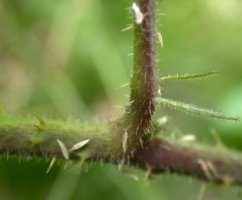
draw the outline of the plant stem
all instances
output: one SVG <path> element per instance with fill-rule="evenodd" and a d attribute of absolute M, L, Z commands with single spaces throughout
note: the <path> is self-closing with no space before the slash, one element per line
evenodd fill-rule
<path fill-rule="evenodd" d="M 130 101 L 131 105 L 127 110 L 128 115 L 127 119 L 132 122 L 131 123 L 129 131 L 129 135 L 131 138 L 133 146 L 138 142 L 142 142 L 144 138 L 152 132 L 152 116 L 155 109 L 155 105 L 154 98 L 156 95 L 156 75 L 155 64 L 156 66 L 155 57 L 155 0 L 139 0 L 137 5 L 140 10 L 141 14 L 143 15 L 143 19 L 141 23 L 135 22 L 134 29 L 134 64 L 133 75 L 131 83 L 131 94 Z"/>
<path fill-rule="evenodd" d="M 189 175 L 211 182 L 216 182 L 226 184 L 228 185 L 233 184 L 242 184 L 242 158 L 241 154 L 236 153 L 230 150 L 228 151 L 217 148 L 212 148 L 208 146 L 202 145 L 194 146 L 183 145 L 173 141 L 173 142 L 165 140 L 157 139 L 153 139 L 145 148 L 141 148 L 135 152 L 132 162 L 136 163 L 142 167 L 147 169 L 147 168 L 155 173 L 166 172 L 172 172 L 180 174 Z"/>
<path fill-rule="evenodd" d="M 54 158 L 100 160 L 111 163 L 116 163 L 123 162 L 123 158 L 129 157 L 129 165 L 138 165 L 155 173 L 166 171 L 189 175 L 207 180 L 211 182 L 217 182 L 229 184 L 242 184 L 242 156 L 230 150 L 224 151 L 217 147 L 209 148 L 204 145 L 195 146 L 193 145 L 185 145 L 178 141 L 171 141 L 167 139 L 150 139 L 155 131 L 152 125 L 152 119 L 155 109 L 155 99 L 157 90 L 156 86 L 155 53 L 155 0 L 139 0 L 134 10 L 137 12 L 135 27 L 134 50 L 134 65 L 133 76 L 131 84 L 131 93 L 130 104 L 122 121 L 118 121 L 108 124 L 84 124 L 69 122 L 58 120 L 45 120 L 38 118 L 22 118 L 4 116 L 0 116 L 0 155 L 7 155 L 32 156 Z M 85 147 L 73 152 L 70 149 L 76 149 L 78 145 L 85 141 L 89 141 Z M 140 145 L 144 142 L 144 146 Z"/>
<path fill-rule="evenodd" d="M 75 144 L 84 140 L 91 139 L 86 148 L 79 152 L 75 152 L 71 154 L 72 158 L 77 158 L 84 156 L 88 158 L 94 159 L 110 157 L 113 153 L 115 154 L 117 148 L 116 143 L 112 143 L 109 141 L 113 141 L 112 132 L 112 125 L 102 124 L 103 125 L 88 124 L 90 123 L 67 122 L 63 120 L 46 120 L 44 124 L 39 123 L 39 120 L 32 118 L 28 118 L 0 117 L 0 154 L 27 156 L 50 157 L 63 158 L 60 147 L 57 142 L 59 139 L 69 150 Z"/>
<path fill-rule="evenodd" d="M 87 123 L 83 124 L 76 122 L 56 120 L 46 120 L 44 124 L 40 127 L 39 121 L 33 118 L 0 117 L 0 155 L 6 156 L 15 155 L 25 158 L 30 157 L 65 159 L 60 147 L 57 142 L 59 139 L 69 150 L 75 144 L 83 140 L 91 139 L 85 148 L 75 152 L 70 153 L 70 160 L 79 160 L 83 158 L 90 160 L 101 161 L 109 163 L 122 163 L 122 157 L 119 148 L 119 144 L 114 136 L 113 128 L 114 124 L 104 124 L 96 125 Z M 186 145 L 178 141 L 171 141 L 167 139 L 153 139 L 143 148 L 137 149 L 132 156 L 129 164 L 142 167 L 149 170 L 154 173 L 162 173 L 167 171 L 197 177 L 212 182 L 216 182 L 230 184 L 242 184 L 242 155 L 230 150 L 223 150 L 218 147 L 210 147 L 203 145 Z"/>

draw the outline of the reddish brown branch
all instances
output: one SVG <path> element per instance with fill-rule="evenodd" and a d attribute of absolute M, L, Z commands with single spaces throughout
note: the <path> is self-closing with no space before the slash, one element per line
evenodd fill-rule
<path fill-rule="evenodd" d="M 155 0 L 139 0 L 137 5 L 141 12 L 143 19 L 141 23 L 135 22 L 134 41 L 134 62 L 133 77 L 131 83 L 131 95 L 130 99 L 131 105 L 128 109 L 128 118 L 131 122 L 130 131 L 133 135 L 133 140 L 137 142 L 143 140 L 146 133 L 149 133 L 152 128 L 152 116 L 154 112 L 155 108 L 154 98 L 156 95 L 156 83 L 155 60 L 155 10 Z"/>
<path fill-rule="evenodd" d="M 233 158 L 230 152 L 230 156 L 226 155 L 218 154 L 211 152 L 203 150 L 196 150 L 192 148 L 186 147 L 159 139 L 154 139 L 147 144 L 147 146 L 136 151 L 133 158 L 133 162 L 144 168 L 152 169 L 152 172 L 157 173 L 165 171 L 175 172 L 175 173 L 191 175 L 191 176 L 200 178 L 208 181 L 224 183 L 225 184 L 242 184 L 242 162 L 238 159 Z"/>

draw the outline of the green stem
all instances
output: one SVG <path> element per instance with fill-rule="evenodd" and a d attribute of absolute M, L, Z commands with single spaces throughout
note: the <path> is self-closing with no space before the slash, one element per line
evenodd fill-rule
<path fill-rule="evenodd" d="M 115 124 L 106 124 L 96 125 L 87 123 L 83 123 L 58 120 L 48 120 L 42 121 L 32 118 L 0 117 L 0 155 L 6 156 L 13 155 L 28 157 L 53 158 L 58 159 L 66 159 L 60 146 L 57 142 L 57 140 L 62 143 L 70 153 L 68 159 L 75 160 L 84 160 L 82 159 L 101 161 L 111 163 L 122 163 L 122 153 L 119 148 L 119 143 L 113 131 Z M 218 147 L 211 147 L 204 145 L 195 144 L 191 145 L 187 145 L 180 141 L 173 141 L 165 139 L 155 139 L 148 142 L 144 148 L 136 149 L 128 164 L 142 167 L 154 173 L 162 173 L 167 171 L 197 177 L 212 182 L 216 182 L 230 184 L 242 184 L 242 155 L 230 150 L 225 150 Z M 90 140 L 86 146 L 77 151 L 69 151 L 73 146 L 81 141 L 85 141 Z"/>
<path fill-rule="evenodd" d="M 70 122 L 59 120 L 45 120 L 45 124 L 42 120 L 32 117 L 24 118 L 5 117 L 0 117 L 0 154 L 9 154 L 34 156 L 63 158 L 60 147 L 57 142 L 59 139 L 69 149 L 79 142 L 85 140 L 89 139 L 90 141 L 85 148 L 81 149 L 81 151 L 72 153 L 71 156 L 74 158 L 82 157 L 82 155 L 91 159 L 96 159 L 100 158 L 104 159 L 107 157 L 111 157 L 112 154 L 117 154 L 116 152 L 118 147 L 114 145 L 119 142 L 114 143 L 114 139 L 111 129 L 112 131 L 113 125 L 103 124 L 98 125 L 86 123 Z"/>

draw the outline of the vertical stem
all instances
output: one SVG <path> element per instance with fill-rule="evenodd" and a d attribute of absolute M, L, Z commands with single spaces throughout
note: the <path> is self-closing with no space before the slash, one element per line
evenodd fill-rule
<path fill-rule="evenodd" d="M 138 0 L 137 5 L 140 11 L 143 16 L 143 20 L 139 23 L 135 22 L 134 29 L 134 62 L 133 75 L 131 83 L 131 95 L 130 100 L 131 104 L 128 110 L 132 122 L 131 129 L 133 140 L 142 142 L 145 137 L 149 135 L 149 134 L 152 129 L 152 116 L 154 112 L 155 108 L 154 98 L 156 94 L 156 72 L 155 67 L 156 63 L 155 58 L 155 0 Z"/>

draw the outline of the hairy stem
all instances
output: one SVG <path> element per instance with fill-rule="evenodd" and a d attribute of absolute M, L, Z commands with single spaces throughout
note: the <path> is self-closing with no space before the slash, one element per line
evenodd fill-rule
<path fill-rule="evenodd" d="M 224 151 L 217 147 L 209 148 L 204 145 L 195 146 L 193 145 L 185 145 L 178 141 L 171 141 L 167 139 L 151 139 L 151 135 L 156 132 L 152 125 L 152 119 L 155 109 L 156 86 L 155 53 L 155 0 L 138 0 L 138 3 L 133 5 L 133 9 L 135 12 L 134 65 L 133 76 L 131 83 L 131 93 L 130 104 L 123 119 L 109 124 L 82 124 L 75 122 L 56 120 L 43 120 L 39 118 L 14 118 L 6 116 L 0 116 L 0 155 L 8 155 L 31 156 L 68 159 L 76 159 L 101 160 L 112 163 L 123 163 L 123 158 L 129 158 L 128 160 L 131 165 L 138 165 L 155 173 L 166 171 L 189 175 L 211 181 L 230 184 L 242 184 L 242 156 L 230 150 Z M 85 147 L 79 147 L 85 143 Z M 144 146 L 139 144 L 144 142 Z M 193 109 L 198 112 L 197 108 Z"/>
<path fill-rule="evenodd" d="M 36 157 L 47 158 L 66 159 L 57 140 L 62 142 L 69 151 L 73 146 L 81 141 L 89 139 L 90 141 L 86 146 L 78 151 L 72 152 L 70 150 L 70 155 L 69 159 L 76 160 L 84 158 L 88 160 L 101 161 L 109 163 L 122 163 L 122 157 L 118 147 L 119 143 L 115 141 L 113 129 L 114 124 L 106 124 L 96 125 L 92 124 L 75 122 L 69 122 L 58 120 L 46 120 L 44 124 L 33 118 L 24 118 L 0 117 L 0 155 L 4 156 L 15 155 L 26 157 Z M 242 184 L 242 155 L 230 150 L 223 150 L 218 147 L 213 147 L 198 145 L 191 145 L 189 146 L 177 141 L 171 141 L 167 139 L 153 139 L 142 148 L 137 149 L 134 153 L 130 161 L 130 165 L 139 166 L 152 171 L 154 173 L 162 173 L 167 171 L 197 177 L 212 182 L 217 182 L 229 184 Z"/>
<path fill-rule="evenodd" d="M 133 144 L 143 140 L 152 130 L 152 116 L 154 112 L 155 108 L 154 98 L 156 95 L 156 82 L 155 59 L 155 0 L 139 0 L 136 7 L 138 8 L 134 9 L 136 18 L 134 27 L 134 64 L 133 75 L 131 83 L 131 89 L 130 106 L 127 110 L 128 115 L 127 119 L 132 122 L 129 128 L 129 135 L 131 139 Z M 143 17 L 140 19 L 136 19 L 141 16 Z M 137 9 L 141 13 L 137 13 Z"/>
<path fill-rule="evenodd" d="M 242 156 L 234 152 L 226 150 L 222 150 L 218 148 L 212 148 L 208 146 L 201 146 L 203 145 L 193 146 L 183 145 L 173 141 L 174 142 L 159 139 L 155 139 L 149 142 L 146 147 L 138 149 L 135 153 L 132 161 L 137 164 L 144 168 L 148 169 L 156 173 L 167 171 L 168 172 L 172 172 L 180 174 L 189 175 L 211 182 L 216 182 L 226 184 L 242 184 Z"/>
<path fill-rule="evenodd" d="M 63 120 L 49 120 L 44 122 L 43 120 L 32 118 L 0 117 L 0 154 L 10 154 L 25 156 L 54 157 L 61 158 L 65 157 L 61 154 L 61 149 L 56 140 L 63 142 L 67 149 L 71 149 L 76 144 L 81 141 L 90 139 L 90 141 L 85 148 L 80 151 L 72 152 L 70 156 L 76 158 L 84 156 L 91 159 L 94 159 L 110 157 L 113 153 L 115 154 L 117 148 L 116 143 L 111 143 L 114 139 L 112 136 L 112 125 L 102 124 L 103 125 L 98 125 L 86 123 L 72 122 L 67 122 Z"/>

